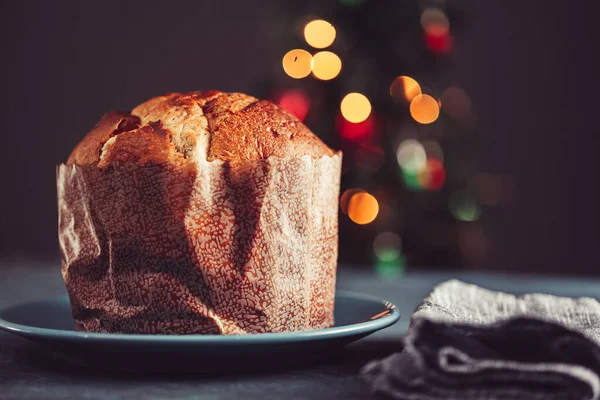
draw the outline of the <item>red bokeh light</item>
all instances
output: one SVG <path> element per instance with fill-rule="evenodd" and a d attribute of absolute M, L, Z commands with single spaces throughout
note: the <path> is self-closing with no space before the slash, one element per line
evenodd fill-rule
<path fill-rule="evenodd" d="M 439 54 L 447 53 L 452 49 L 453 43 L 453 39 L 450 35 L 449 30 L 445 26 L 434 24 L 430 24 L 425 30 L 425 42 L 427 47 L 433 52 Z"/>
<path fill-rule="evenodd" d="M 372 111 L 367 119 L 359 123 L 354 123 L 347 121 L 340 113 L 338 116 L 336 126 L 341 137 L 348 140 L 360 142 L 373 136 L 375 129 L 375 121 L 374 114 Z"/>
<path fill-rule="evenodd" d="M 302 121 L 305 119 L 310 109 L 310 100 L 306 94 L 302 90 L 296 89 L 291 89 L 283 92 L 278 101 L 278 105 L 295 116 Z"/>
<path fill-rule="evenodd" d="M 440 160 L 433 158 L 428 159 L 425 167 L 423 171 L 419 174 L 418 179 L 420 186 L 428 190 L 436 191 L 441 189 L 445 181 L 446 177 L 446 172 L 442 162 Z"/>

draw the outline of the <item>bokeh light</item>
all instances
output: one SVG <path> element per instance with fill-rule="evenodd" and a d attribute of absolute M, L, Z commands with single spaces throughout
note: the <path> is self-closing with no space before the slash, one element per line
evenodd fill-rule
<path fill-rule="evenodd" d="M 401 239 L 396 233 L 390 232 L 382 232 L 378 234 L 373 243 L 373 249 L 375 254 L 379 260 L 386 261 L 392 261 L 398 258 L 400 254 L 401 250 Z"/>
<path fill-rule="evenodd" d="M 418 172 L 417 177 L 420 187 L 432 191 L 436 191 L 441 189 L 445 181 L 446 177 L 446 172 L 444 167 L 441 161 L 435 158 L 427 159 L 425 168 Z"/>
<path fill-rule="evenodd" d="M 368 118 L 361 122 L 357 123 L 353 123 L 344 118 L 340 113 L 337 119 L 336 124 L 337 129 L 341 137 L 348 140 L 360 142 L 373 136 L 376 126 L 376 122 L 373 113 L 370 114 Z"/>
<path fill-rule="evenodd" d="M 429 124 L 435 122 L 439 116 L 439 105 L 437 101 L 432 97 L 426 94 L 417 95 L 410 103 L 410 113 L 414 120 L 422 124 Z"/>
<path fill-rule="evenodd" d="M 303 78 L 307 76 L 311 73 L 311 62 L 313 57 L 310 53 L 305 50 L 299 49 L 294 49 L 285 54 L 282 60 L 283 68 L 287 75 L 293 78 L 298 79 Z"/>
<path fill-rule="evenodd" d="M 481 212 L 474 197 L 469 192 L 462 190 L 456 191 L 450 194 L 449 201 L 449 207 L 453 216 L 460 221 L 471 222 L 478 220 L 481 214 Z"/>
<path fill-rule="evenodd" d="M 454 118 L 462 118 L 467 116 L 471 111 L 471 101 L 469 97 L 463 89 L 456 87 L 448 87 L 443 93 L 440 98 L 442 105 L 442 109 L 445 113 Z"/>
<path fill-rule="evenodd" d="M 304 36 L 307 43 L 312 47 L 320 49 L 325 48 L 329 46 L 334 42 L 336 35 L 336 29 L 331 23 L 324 20 L 313 20 L 306 25 L 304 29 Z"/>
<path fill-rule="evenodd" d="M 402 171 L 402 179 L 406 188 L 413 191 L 418 191 L 423 189 L 419 180 L 418 176 L 418 172 L 414 172 L 403 170 Z"/>
<path fill-rule="evenodd" d="M 370 102 L 367 97 L 360 93 L 353 92 L 348 94 L 342 99 L 340 107 L 341 112 L 344 118 L 350 122 L 355 123 L 359 123 L 365 121 L 371 113 L 372 108 Z"/>
<path fill-rule="evenodd" d="M 423 28 L 425 37 L 425 42 L 428 48 L 433 52 L 439 54 L 446 53 L 451 50 L 453 44 L 453 40 L 450 34 L 448 17 L 440 8 L 431 7 L 424 10 L 421 16 L 421 24 Z"/>
<path fill-rule="evenodd" d="M 414 139 L 406 139 L 398 146 L 396 154 L 398 163 L 403 170 L 409 173 L 415 174 L 425 167 L 427 159 L 425 150 L 422 144 L 418 141 Z"/>
<path fill-rule="evenodd" d="M 379 210 L 379 205 L 377 199 L 372 195 L 364 191 L 353 194 L 348 203 L 348 215 L 353 222 L 362 225 L 370 223 L 377 217 Z"/>
<path fill-rule="evenodd" d="M 431 51 L 435 53 L 440 54 L 446 53 L 450 51 L 453 45 L 453 39 L 450 35 L 448 29 L 442 26 L 436 25 L 435 24 L 428 27 L 425 32 L 425 41 L 426 45 Z"/>
<path fill-rule="evenodd" d="M 406 267 L 406 261 L 404 256 L 401 253 L 396 259 L 389 261 L 377 260 L 375 267 L 377 275 L 385 278 L 389 278 L 398 277 L 402 275 Z"/>
<path fill-rule="evenodd" d="M 449 30 L 449 22 L 445 13 L 441 9 L 433 7 L 429 7 L 424 10 L 421 16 L 421 22 L 422 28 L 426 31 L 430 29 L 435 26 L 441 29 Z"/>
<path fill-rule="evenodd" d="M 422 145 L 426 153 L 427 158 L 434 158 L 438 160 L 443 162 L 444 158 L 443 150 L 438 142 L 433 140 L 422 141 Z"/>
<path fill-rule="evenodd" d="M 418 95 L 411 101 L 409 109 L 411 115 L 416 122 L 423 124 L 429 124 L 435 122 L 439 116 L 440 108 L 440 102 L 436 101 L 431 95 L 422 94 Z"/>
<path fill-rule="evenodd" d="M 305 119 L 310 109 L 310 99 L 302 90 L 298 89 L 293 89 L 284 92 L 280 97 L 277 103 L 279 106 L 292 114 L 302 121 Z"/>
<path fill-rule="evenodd" d="M 390 87 L 390 94 L 394 101 L 401 103 L 409 103 L 418 95 L 422 94 L 421 88 L 418 82 L 412 78 L 407 76 L 399 76 L 395 78 Z"/>
<path fill-rule="evenodd" d="M 348 206 L 349 202 L 353 195 L 360 192 L 364 192 L 364 190 L 360 188 L 352 188 L 345 191 L 344 192 L 340 198 L 340 207 L 341 211 L 345 214 L 348 214 Z"/>
<path fill-rule="evenodd" d="M 312 58 L 311 64 L 312 71 L 315 77 L 322 80 L 329 80 L 333 79 L 338 76 L 342 68 L 342 62 L 340 58 L 335 53 L 327 51 L 322 51 L 315 54 Z"/>

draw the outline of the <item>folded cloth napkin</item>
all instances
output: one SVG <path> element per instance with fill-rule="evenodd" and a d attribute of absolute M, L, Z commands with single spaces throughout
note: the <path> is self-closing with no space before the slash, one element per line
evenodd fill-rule
<path fill-rule="evenodd" d="M 411 319 L 411 325 L 404 339 L 404 351 L 367 364 L 361 372 L 376 393 L 396 399 L 424 400 L 451 399 L 469 400 L 473 399 L 556 400 L 583 399 L 598 400 L 600 396 L 600 302 L 590 298 L 565 298 L 542 294 L 518 296 L 488 290 L 452 279 L 439 285 L 416 310 Z"/>

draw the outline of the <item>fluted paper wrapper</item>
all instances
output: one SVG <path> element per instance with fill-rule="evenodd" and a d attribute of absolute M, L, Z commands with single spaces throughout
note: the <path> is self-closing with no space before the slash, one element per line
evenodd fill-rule
<path fill-rule="evenodd" d="M 139 166 L 128 164 L 115 164 L 108 167 L 61 165 L 57 167 L 59 230 L 63 275 L 69 295 L 77 330 L 95 332 L 166 334 L 235 334 L 290 331 L 325 328 L 333 325 L 333 317 L 338 234 L 337 214 L 341 165 L 341 153 L 332 157 L 283 159 L 273 157 L 260 161 L 233 165 L 223 161 Z"/>

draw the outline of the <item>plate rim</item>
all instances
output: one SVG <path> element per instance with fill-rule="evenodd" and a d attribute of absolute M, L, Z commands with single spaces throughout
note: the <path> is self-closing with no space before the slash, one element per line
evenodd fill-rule
<path fill-rule="evenodd" d="M 167 342 L 180 344 L 199 343 L 255 344 L 276 342 L 280 343 L 295 342 L 305 340 L 323 340 L 329 338 L 337 338 L 372 333 L 391 326 L 400 320 L 401 315 L 396 306 L 390 302 L 372 295 L 351 291 L 337 290 L 335 296 L 380 303 L 384 307 L 390 310 L 388 314 L 371 320 L 345 325 L 313 330 L 285 332 L 252 333 L 239 335 L 199 334 L 179 335 L 157 334 L 126 334 L 83 332 L 38 327 L 11 322 L 1 317 L 4 312 L 20 305 L 51 300 L 58 301 L 68 299 L 68 295 L 55 296 L 22 302 L 9 305 L 0 309 L 0 330 L 29 339 L 37 338 L 44 339 L 57 339 L 75 341 L 112 341 L 122 343 L 132 342 L 139 343 Z"/>

